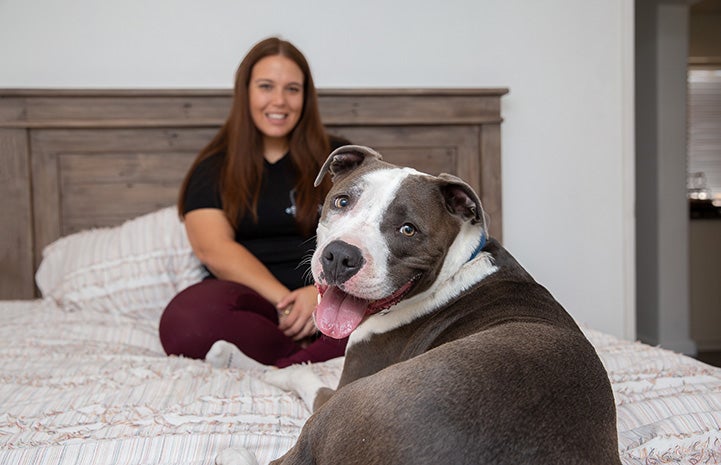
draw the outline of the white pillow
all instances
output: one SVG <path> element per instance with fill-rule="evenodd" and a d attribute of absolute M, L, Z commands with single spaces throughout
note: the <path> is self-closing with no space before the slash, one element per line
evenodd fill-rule
<path fill-rule="evenodd" d="M 59 239 L 43 249 L 43 259 L 35 276 L 37 285 L 43 296 L 52 298 L 61 307 L 70 310 L 80 310 L 88 308 L 140 318 L 158 320 L 163 310 L 172 297 L 181 290 L 201 280 L 205 275 L 204 269 L 192 252 L 183 224 L 179 219 L 175 207 L 167 207 L 158 211 L 144 215 L 128 221 L 117 227 L 86 230 Z"/>

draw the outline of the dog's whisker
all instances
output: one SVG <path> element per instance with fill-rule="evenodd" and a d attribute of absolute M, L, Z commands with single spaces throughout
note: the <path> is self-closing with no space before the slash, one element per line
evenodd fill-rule
<path fill-rule="evenodd" d="M 315 242 L 317 238 L 317 235 L 312 235 L 312 236 L 302 242 L 301 245 L 304 246 L 310 242 L 311 241 Z"/>
<path fill-rule="evenodd" d="M 305 268 L 302 275 L 303 282 L 310 284 L 314 282 L 311 265 L 312 261 L 313 251 L 310 251 L 300 260 L 296 268 L 297 269 Z"/>

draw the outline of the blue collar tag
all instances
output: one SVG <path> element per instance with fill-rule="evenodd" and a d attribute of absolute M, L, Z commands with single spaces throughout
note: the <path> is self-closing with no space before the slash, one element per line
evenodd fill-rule
<path fill-rule="evenodd" d="M 482 233 L 478 244 L 468 260 L 469 262 L 478 256 L 478 255 L 482 250 L 486 243 L 486 239 L 485 234 Z"/>

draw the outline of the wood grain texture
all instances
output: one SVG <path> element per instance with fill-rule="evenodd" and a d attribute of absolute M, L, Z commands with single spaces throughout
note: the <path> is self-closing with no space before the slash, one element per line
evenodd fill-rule
<path fill-rule="evenodd" d="M 33 266 L 33 237 L 30 183 L 29 153 L 26 133 L 22 130 L 0 128 L 0 198 L 2 202 L 2 215 L 0 215 L 0 299 L 19 299 L 34 295 Z"/>

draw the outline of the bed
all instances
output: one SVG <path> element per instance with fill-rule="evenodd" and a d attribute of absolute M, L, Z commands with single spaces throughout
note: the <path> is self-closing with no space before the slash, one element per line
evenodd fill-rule
<path fill-rule="evenodd" d="M 172 206 L 178 182 L 194 153 L 222 119 L 228 91 L 0 91 L 0 150 L 5 164 L 0 194 L 19 200 L 11 203 L 15 219 L 2 218 L 0 297 L 0 464 L 212 464 L 215 453 L 238 444 L 255 452 L 263 464 L 281 455 L 292 445 L 309 413 L 300 400 L 261 381 L 261 372 L 214 368 L 198 360 L 164 356 L 157 335 L 157 322 L 164 306 L 175 293 L 204 277 Z M 323 115 L 331 130 L 358 143 L 372 145 L 396 160 L 429 171 L 448 171 L 469 179 L 491 211 L 492 234 L 500 238 L 500 99 L 505 89 L 435 90 L 338 90 L 321 92 Z M 721 462 L 721 370 L 688 357 L 584 328 L 610 375 L 617 406 L 620 455 L 624 464 L 704 464 Z M 342 359 L 311 365 L 329 387 L 339 379 Z"/>

